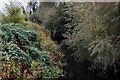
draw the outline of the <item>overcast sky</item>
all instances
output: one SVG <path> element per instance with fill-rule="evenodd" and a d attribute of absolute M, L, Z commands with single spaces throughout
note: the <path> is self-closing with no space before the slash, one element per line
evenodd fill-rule
<path fill-rule="evenodd" d="M 0 11 L 3 11 L 3 8 L 5 8 L 5 4 L 9 4 L 10 1 L 16 1 L 21 2 L 24 7 L 28 6 L 27 5 L 27 2 L 32 1 L 32 0 L 0 0 Z M 35 1 L 51 1 L 49 2 L 56 1 L 63 1 L 61 0 L 33 0 Z M 70 1 L 68 0 L 63 0 L 66 1 Z"/>
<path fill-rule="evenodd" d="M 10 1 L 16 1 L 21 2 L 24 7 L 28 6 L 27 5 L 27 2 L 32 1 L 32 0 L 0 0 L 0 11 L 3 11 L 3 8 L 5 8 L 5 4 L 9 4 Z M 54 1 L 58 1 L 56 0 L 33 0 L 35 1 L 52 1 L 50 2 Z M 68 1 L 70 0 L 65 0 Z M 61 0 L 57 0 L 59 1 Z"/>
<path fill-rule="evenodd" d="M 3 8 L 5 8 L 5 4 L 9 4 L 10 1 L 17 1 L 21 2 L 24 7 L 26 7 L 27 3 L 29 0 L 0 0 L 0 11 L 3 11 Z"/>

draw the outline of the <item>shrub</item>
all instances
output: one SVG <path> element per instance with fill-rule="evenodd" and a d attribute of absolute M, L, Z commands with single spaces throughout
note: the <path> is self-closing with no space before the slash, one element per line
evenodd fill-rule
<path fill-rule="evenodd" d="M 55 64 L 55 63 L 52 58 L 51 53 L 52 52 L 44 51 L 41 50 L 41 46 L 40 44 L 41 40 L 39 39 L 35 31 L 24 29 L 26 28 L 23 25 L 19 24 L 12 23 L 14 24 L 3 24 L 1 28 L 2 32 L 2 48 L 3 46 L 2 53 L 0 53 L 4 56 L 2 58 L 4 67 L 3 70 L 2 77 L 5 78 L 22 78 L 20 79 L 27 78 L 43 78 L 47 77 L 52 78 L 59 78 L 57 77 L 61 76 L 61 71 Z"/>
<path fill-rule="evenodd" d="M 24 23 L 25 22 L 26 14 L 24 9 L 23 6 L 18 6 L 22 4 L 19 3 L 19 5 L 17 5 L 18 3 L 17 4 L 14 2 L 10 2 L 10 3 L 8 6 L 7 3 L 5 9 L 4 13 L 0 13 L 2 19 L 1 22 L 4 23 L 8 23 L 12 22 L 19 23 Z"/>

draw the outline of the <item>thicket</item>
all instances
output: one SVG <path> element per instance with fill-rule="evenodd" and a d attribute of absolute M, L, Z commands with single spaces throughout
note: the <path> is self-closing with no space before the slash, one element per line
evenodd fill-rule
<path fill-rule="evenodd" d="M 118 7 L 118 3 L 82 3 L 74 3 L 73 9 L 76 11 L 74 15 L 78 22 L 77 21 L 77 26 L 72 26 L 74 27 L 73 32 L 72 34 L 67 35 L 67 39 L 68 38 L 66 41 L 70 48 L 71 49 L 74 51 L 73 56 L 75 56 L 75 57 L 77 61 L 81 61 L 85 59 L 87 59 L 93 62 L 93 64 L 97 66 L 98 69 L 99 67 L 104 69 L 107 70 L 106 68 L 110 65 L 114 65 L 116 60 L 120 59 L 119 58 L 119 48 L 117 43 L 119 42 L 118 38 L 119 38 L 119 28 L 118 24 L 119 22 Z M 115 41 L 115 40 L 117 40 L 116 44 Z M 103 8 L 104 5 L 104 10 Z"/>
<path fill-rule="evenodd" d="M 37 65 L 38 62 L 34 59 L 40 60 L 41 60 L 41 58 L 39 59 L 39 55 L 42 54 L 41 56 L 42 56 L 47 53 L 45 60 L 49 59 L 47 60 L 51 63 L 48 64 L 51 65 L 55 64 L 61 68 L 62 64 L 61 64 L 64 55 L 60 52 L 59 53 L 60 49 L 59 47 L 60 46 L 62 48 L 65 47 L 67 48 L 63 51 L 65 52 L 68 50 L 69 53 L 65 53 L 66 57 L 67 55 L 68 62 L 73 61 L 74 61 L 81 64 L 81 63 L 85 63 L 86 60 L 91 63 L 91 67 L 86 69 L 91 69 L 94 71 L 95 69 L 100 70 L 102 70 L 106 75 L 109 68 L 109 67 L 113 67 L 113 72 L 117 73 L 120 61 L 119 60 L 120 54 L 119 56 L 120 51 L 119 50 L 120 30 L 119 26 L 120 20 L 119 3 L 72 3 L 74 2 L 68 3 L 43 3 L 41 2 L 39 6 L 38 5 L 36 11 L 32 10 L 34 12 L 30 12 L 29 19 L 30 20 L 37 23 L 41 24 L 42 23 L 45 28 L 43 28 L 43 26 L 34 24 L 30 22 L 22 22 L 23 26 L 30 30 L 30 35 L 29 32 L 25 32 L 28 30 L 22 28 L 20 29 L 20 25 L 17 24 L 19 28 L 14 27 L 14 26 L 10 28 L 8 27 L 2 27 L 2 29 L 8 30 L 11 32 L 10 33 L 6 31 L 5 35 L 6 34 L 10 36 L 5 37 L 5 41 L 7 40 L 10 43 L 7 45 L 11 45 L 15 50 L 19 51 L 18 48 L 14 47 L 18 44 L 22 45 L 17 47 L 21 50 L 28 55 L 21 55 L 25 57 L 26 58 L 22 59 L 22 60 L 27 59 L 27 61 L 31 62 L 31 65 L 34 60 Z M 9 19 L 8 23 L 9 22 L 21 23 L 21 18 L 17 18 L 17 21 L 15 16 L 13 19 L 10 15 L 14 15 L 12 14 L 11 14 L 7 16 L 3 15 L 3 23 L 6 23 Z M 15 38 L 9 34 L 13 34 L 15 37 L 14 33 L 18 33 L 17 34 L 20 38 L 15 44 Z M 46 76 L 51 76 L 51 68 L 49 70 L 48 66 L 47 68 L 42 70 L 45 70 L 43 71 L 50 70 L 50 73 Z M 19 13 L 19 10 L 15 9 L 14 11 L 8 8 L 8 10 L 13 11 L 11 12 Z M 31 9 L 35 7 L 34 3 L 29 5 L 31 6 Z M 54 69 L 57 69 L 57 72 L 61 71 L 53 65 Z M 58 45 L 59 43 L 58 47 L 51 39 L 52 38 Z M 46 61 L 43 61 L 45 65 L 47 65 Z M 31 30 L 37 31 L 35 32 L 31 32 Z M 3 46 L 8 48 L 11 50 L 8 46 Z M 14 29 L 18 32 L 14 32 L 13 30 Z M 38 34 L 39 38 L 35 38 L 37 36 Z M 52 52 L 52 57 L 48 54 L 51 54 Z M 52 60 L 55 61 L 52 64 Z M 51 38 L 49 37 L 51 33 Z M 33 56 L 34 54 L 35 58 L 31 56 Z M 31 37 L 33 37 L 32 40 L 31 40 Z M 9 53 L 9 50 L 6 52 Z M 38 56 L 38 52 L 40 53 Z M 57 59 L 53 60 L 53 58 Z M 34 40 L 35 39 L 35 42 L 34 44 Z M 5 45 L 7 44 L 4 42 Z M 29 44 L 32 43 L 33 45 Z M 7 38 L 10 37 L 10 39 Z M 43 66 L 42 63 L 41 66 Z M 9 26 L 11 25 L 10 23 Z M 24 45 L 26 46 L 21 46 Z M 36 53 L 31 53 L 34 52 Z M 57 74 L 59 73 L 54 73 Z M 103 73 L 102 74 L 105 76 Z M 57 76 L 59 75 L 54 75 Z"/>
<path fill-rule="evenodd" d="M 3 66 L 2 74 L 2 78 L 18 78 L 22 79 L 31 78 L 37 78 L 41 79 L 48 78 L 52 79 L 53 78 L 58 78 L 61 76 L 63 76 L 63 68 L 62 70 L 63 65 L 61 61 L 62 60 L 64 55 L 61 52 L 58 46 L 54 43 L 50 37 L 49 32 L 41 25 L 36 24 L 29 21 L 30 20 L 26 21 L 28 18 L 28 17 L 25 11 L 24 13 L 24 8 L 23 6 L 19 6 L 11 2 L 10 5 L 6 5 L 6 9 L 5 14 L 1 13 L 1 22 L 2 24 L 0 25 L 2 40 L 2 50 L 0 53 L 2 55 L 1 58 Z"/>
<path fill-rule="evenodd" d="M 35 13 L 41 17 L 39 18 L 40 19 L 45 19 L 41 22 L 45 23 L 46 29 L 48 29 L 51 33 L 52 38 L 55 39 L 63 47 L 67 46 L 67 49 L 65 49 L 65 52 L 68 48 L 68 50 L 73 51 L 69 53 L 70 54 L 66 53 L 64 54 L 71 55 L 77 61 L 75 62 L 81 63 L 87 60 L 93 63 L 92 64 L 91 68 L 94 70 L 95 69 L 100 70 L 98 69 L 102 69 L 106 74 L 109 67 L 114 67 L 113 71 L 114 69 L 115 73 L 118 69 L 116 65 L 117 64 L 119 63 L 119 35 L 120 27 L 119 29 L 120 17 L 119 2 L 117 3 L 74 3 L 75 2 L 67 3 L 62 3 L 62 2 L 50 7 L 44 3 L 44 5 L 48 6 L 48 12 L 52 9 L 54 13 L 51 18 L 51 13 L 50 15 L 46 13 L 44 9 L 40 11 L 45 14 L 41 15 L 39 15 L 39 11 L 38 13 Z M 44 18 L 41 16 L 46 15 L 50 18 L 49 19 L 45 18 Z M 45 7 L 41 7 L 44 8 L 47 10 L 47 8 Z M 38 10 L 40 9 L 39 7 Z M 63 39 L 58 39 L 61 38 Z M 62 40 L 62 44 L 61 42 Z"/>
<path fill-rule="evenodd" d="M 2 78 L 47 78 L 45 77 L 54 78 L 58 78 L 61 74 L 61 72 L 58 66 L 55 65 L 55 61 L 54 63 L 53 60 L 52 53 L 48 51 L 45 51 L 41 50 L 40 41 L 40 40 L 37 35 L 34 31 L 26 30 L 27 29 L 23 28 L 23 25 L 19 24 L 5 24 L 1 26 L 2 34 L 2 50 L 1 54 L 2 54 L 1 60 L 2 58 L 3 67 Z"/>

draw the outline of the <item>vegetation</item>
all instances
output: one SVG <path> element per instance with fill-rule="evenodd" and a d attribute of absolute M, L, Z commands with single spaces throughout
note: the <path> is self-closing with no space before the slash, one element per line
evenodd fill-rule
<path fill-rule="evenodd" d="M 25 14 L 22 13 L 25 13 L 24 10 L 23 6 L 19 6 L 15 3 L 14 2 L 10 2 L 10 3 L 8 6 L 6 3 L 6 8 L 4 9 L 6 9 L 4 13 L 1 13 L 2 19 L 2 21 L 0 22 L 5 23 L 13 22 L 20 23 L 24 23 L 25 21 Z M 22 12 L 21 13 L 21 11 L 22 11 Z"/>
<path fill-rule="evenodd" d="M 108 70 L 108 68 L 114 66 L 113 72 L 114 71 L 118 70 L 118 65 L 116 66 L 117 63 L 119 63 L 119 20 L 120 22 L 118 8 L 119 3 L 59 3 L 56 7 L 55 3 L 52 7 L 49 7 L 48 3 L 42 3 L 42 4 L 38 10 L 40 9 L 41 12 L 45 15 L 49 16 L 46 19 L 42 14 L 39 14 L 40 12 L 36 13 L 37 16 L 40 16 L 38 20 L 43 19 L 42 22 L 46 28 L 47 29 L 51 32 L 52 39 L 56 41 L 57 41 L 57 43 L 61 45 L 61 48 L 68 47 L 63 50 L 64 51 L 66 56 L 68 60 L 69 65 L 75 63 L 73 62 L 69 62 L 72 60 L 76 60 L 74 61 L 80 64 L 83 62 L 87 61 L 92 62 L 92 67 L 91 65 L 92 70 L 101 70 L 107 74 Z M 52 13 L 52 17 L 50 17 L 51 16 L 51 12 L 49 15 L 43 9 L 43 8 L 45 9 L 49 8 L 48 11 L 52 9 L 54 13 Z M 72 55 L 71 56 L 75 58 L 72 58 L 68 55 Z M 45 7 L 41 7 L 44 4 Z M 100 73 L 99 71 L 98 75 Z M 58 36 L 59 34 L 59 38 Z M 61 42 L 62 40 L 62 44 Z"/>
<path fill-rule="evenodd" d="M 119 47 L 120 33 L 119 23 L 120 19 L 119 6 L 119 2 L 113 3 L 77 3 L 71 2 L 67 3 L 63 2 L 40 2 L 40 5 L 38 2 L 30 1 L 27 6 L 31 10 L 26 13 L 27 9 L 11 4 L 6 6 L 6 14 L 1 13 L 1 27 L 2 33 L 1 31 L 2 41 L 2 49 L 0 53 L 2 54 L 1 60 L 3 60 L 3 67 L 2 78 L 22 78 L 20 79 L 28 78 L 41 78 L 39 79 L 48 78 L 57 78 L 57 79 L 61 77 L 66 78 L 74 78 L 83 80 L 96 80 L 96 76 L 100 80 L 119 80 L 120 78 L 118 75 L 120 74 L 119 54 L 120 52 Z"/>
<path fill-rule="evenodd" d="M 37 78 L 41 79 L 48 78 L 58 78 L 63 75 L 62 67 L 63 65 L 61 61 L 64 56 L 61 52 L 59 49 L 59 47 L 54 43 L 50 37 L 49 33 L 44 28 L 42 25 L 39 25 L 28 21 L 28 23 L 26 20 L 22 11 L 21 13 L 21 7 L 15 6 L 11 3 L 9 6 L 8 4 L 6 10 L 7 10 L 6 14 L 2 14 L 1 12 L 2 20 L 2 24 L 0 28 L 1 28 L 2 32 L 1 31 L 2 41 L 2 51 L 0 52 L 2 56 L 1 57 L 2 63 L 3 65 L 2 78 L 18 78 L 22 79 L 31 78 Z M 23 16 L 19 17 L 21 15 Z M 18 12 L 17 10 L 18 8 Z M 20 15 L 18 16 L 16 15 Z M 63 55 L 63 57 L 61 56 Z"/>
<path fill-rule="evenodd" d="M 95 5 L 95 4 L 88 3 L 87 5 L 77 3 L 73 8 L 79 6 L 76 10 L 79 14 L 76 13 L 75 15 L 79 18 L 78 24 L 73 30 L 73 31 L 72 35 L 68 36 L 67 42 L 69 46 L 70 44 L 71 49 L 73 49 L 75 53 L 73 53 L 74 56 L 79 57 L 78 60 L 81 59 L 88 59 L 92 60 L 95 64 L 101 64 L 101 66 L 100 65 L 97 67 L 101 67 L 103 64 L 105 66 L 102 68 L 105 68 L 114 63 L 117 58 L 119 57 L 118 54 L 119 53 L 117 45 L 115 47 L 114 41 L 113 39 L 117 40 L 116 39 L 114 36 L 118 37 L 118 35 L 114 32 L 117 32 L 118 31 L 110 28 L 112 28 L 119 27 L 117 26 L 114 27 L 114 24 L 112 25 L 107 25 L 111 23 L 109 22 L 109 21 L 112 21 L 114 19 L 114 20 L 119 17 L 114 14 L 117 14 L 117 4 L 113 3 L 108 3 L 99 4 L 99 3 Z M 107 13 L 104 13 L 104 10 L 99 12 L 99 10 L 103 5 L 107 5 L 105 10 L 107 10 L 109 6 L 110 12 L 108 9 Z M 82 16 L 84 18 L 82 18 L 78 16 Z M 113 34 L 109 34 L 110 31 Z M 103 16 L 108 16 L 106 17 L 101 17 Z M 94 14 L 95 15 L 90 15 L 90 14 Z M 112 16 L 114 17 L 112 18 L 110 18 Z M 113 21 L 115 23 L 117 21 Z M 114 11 L 114 13 L 111 12 Z M 109 20 L 108 19 L 106 18 L 109 18 Z M 108 23 L 106 22 L 107 21 L 108 21 Z M 82 6 L 82 10 L 81 8 Z M 98 16 L 99 15 L 101 16 Z M 112 30 L 114 31 L 111 31 Z"/>
<path fill-rule="evenodd" d="M 26 77 L 33 78 L 42 78 L 48 77 L 52 78 L 59 77 L 61 74 L 61 72 L 59 68 L 55 64 L 51 55 L 52 53 L 48 51 L 45 51 L 41 50 L 40 41 L 40 40 L 37 36 L 37 34 L 33 31 L 26 30 L 25 28 L 21 28 L 24 26 L 20 24 L 5 24 L 1 26 L 2 34 L 2 44 L 3 47 L 2 51 L 2 55 L 5 57 L 2 57 L 3 65 L 4 66 L 3 71 L 3 78 L 28 78 Z M 7 70 L 7 74 L 6 72 Z"/>

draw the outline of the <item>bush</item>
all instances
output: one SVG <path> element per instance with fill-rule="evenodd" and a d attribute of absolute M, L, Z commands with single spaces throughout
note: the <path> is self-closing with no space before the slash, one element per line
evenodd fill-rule
<path fill-rule="evenodd" d="M 74 28 L 72 34 L 66 34 L 65 37 L 69 38 L 65 40 L 63 44 L 64 45 L 69 45 L 69 47 L 72 51 L 73 49 L 73 54 L 72 54 L 77 61 L 77 62 L 86 60 L 86 59 L 91 61 L 96 64 L 92 65 L 94 66 L 97 65 L 96 69 L 97 68 L 99 68 L 107 70 L 108 66 L 113 65 L 118 58 L 118 56 L 119 50 L 116 50 L 120 47 L 116 47 L 113 40 L 117 38 L 119 33 L 118 23 L 119 19 L 118 21 L 119 16 L 117 16 L 118 14 L 118 3 L 82 3 L 74 3 L 74 6 L 72 7 L 74 11 L 70 14 L 74 13 L 73 17 L 74 16 L 75 17 L 73 21 L 77 21 L 75 26 L 71 24 Z M 103 8 L 104 5 L 104 10 Z M 114 38 L 112 37 L 115 36 Z M 99 67 L 98 65 L 99 63 Z"/>
<path fill-rule="evenodd" d="M 21 4 L 17 5 L 18 3 L 17 4 L 13 2 L 9 2 L 11 3 L 8 5 L 6 4 L 5 10 L 4 13 L 0 13 L 2 19 L 1 22 L 4 23 L 8 23 L 12 22 L 17 23 L 24 23 L 25 21 L 26 16 L 27 16 L 23 7 L 24 6 L 18 6 Z"/>
<path fill-rule="evenodd" d="M 4 69 L 3 67 L 2 77 L 5 78 L 38 78 L 43 78 L 47 77 L 54 78 L 59 78 L 57 77 L 61 76 L 61 71 L 55 64 L 55 63 L 52 58 L 51 53 L 51 52 L 46 51 L 42 51 L 41 48 L 41 44 L 40 46 L 41 41 L 38 37 L 36 33 L 36 32 L 30 30 L 24 29 L 26 28 L 23 25 L 19 24 L 12 23 L 14 24 L 3 24 L 1 28 L 2 32 L 2 46 L 3 48 L 1 53 L 3 56 L 2 55 L 3 65 Z"/>

